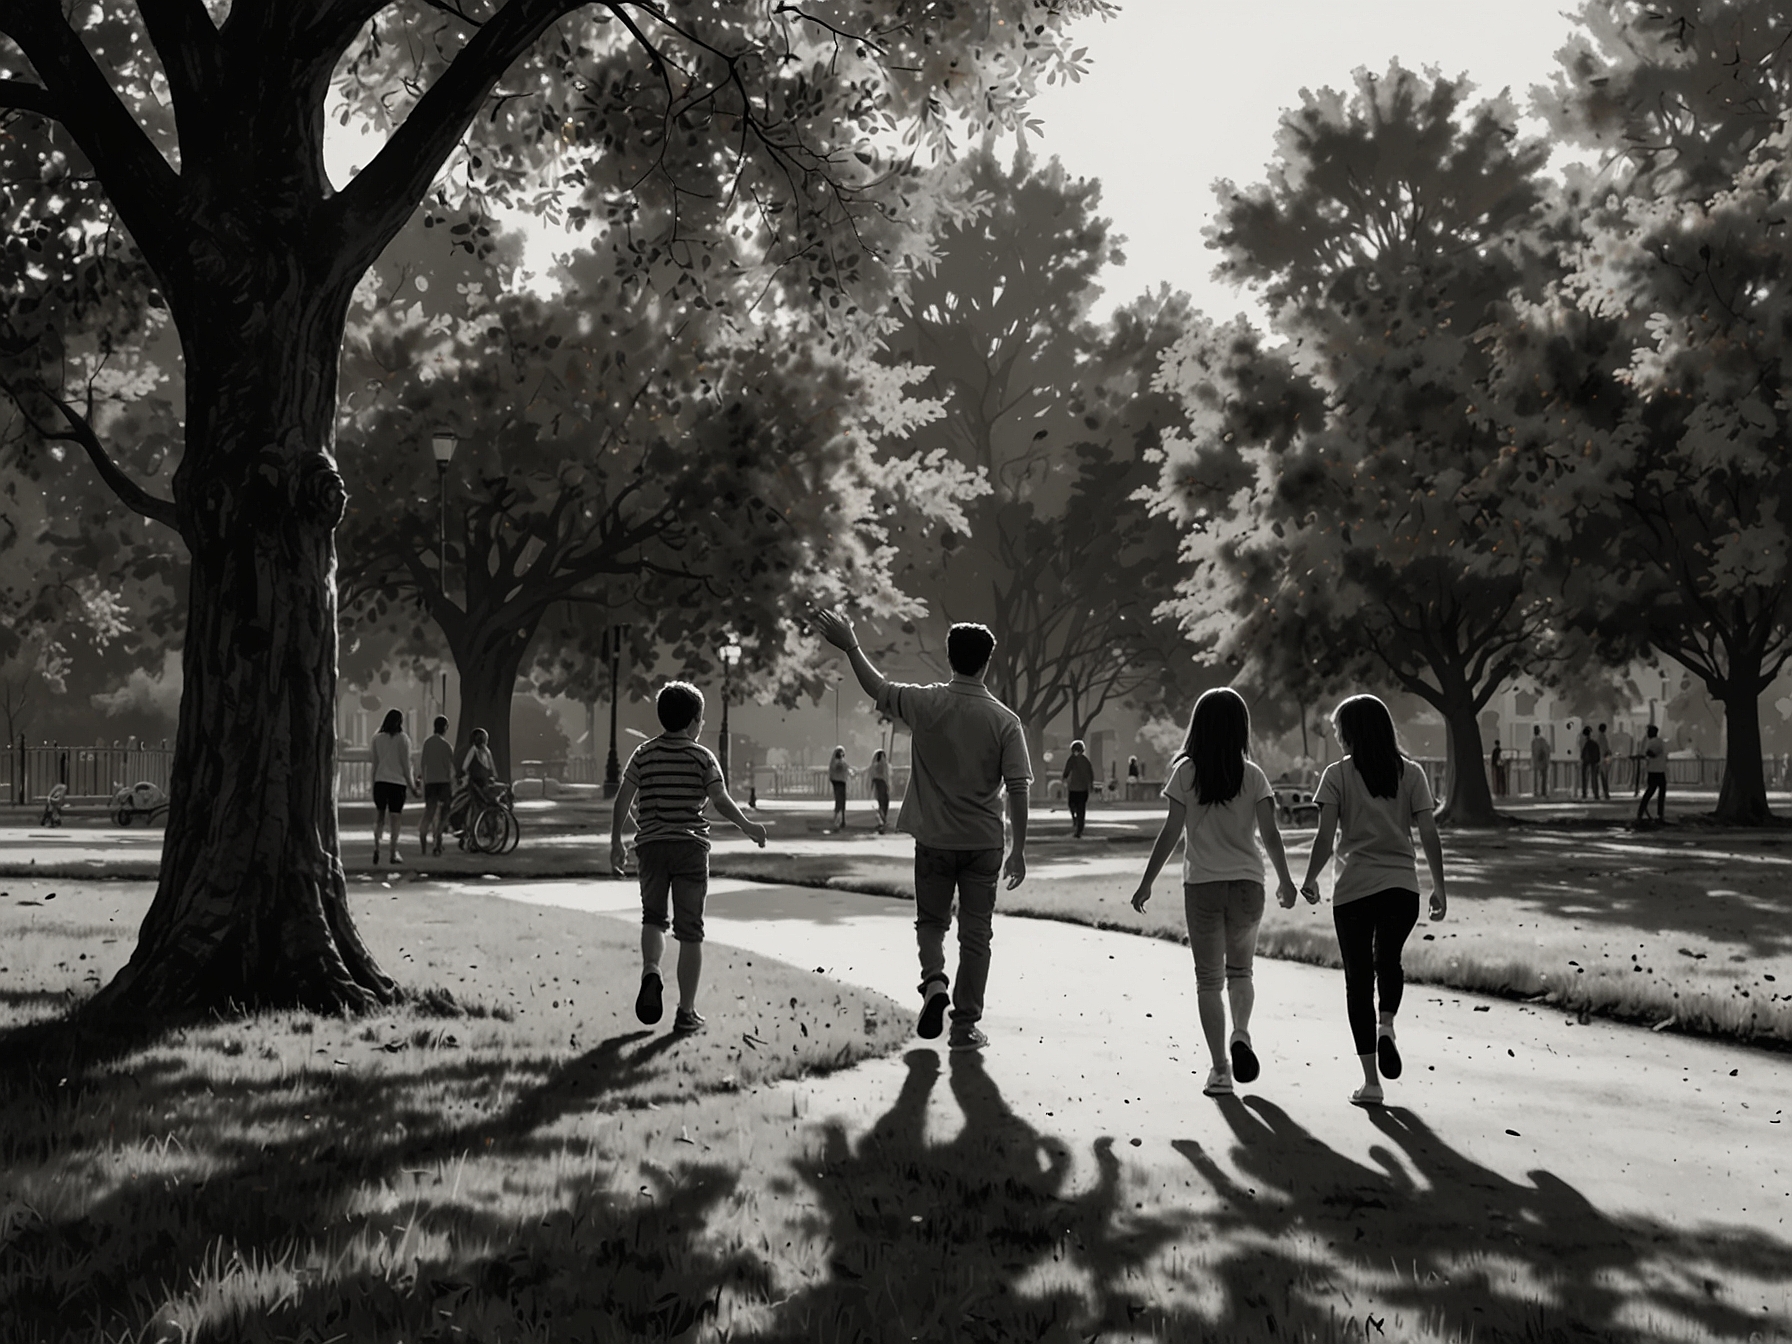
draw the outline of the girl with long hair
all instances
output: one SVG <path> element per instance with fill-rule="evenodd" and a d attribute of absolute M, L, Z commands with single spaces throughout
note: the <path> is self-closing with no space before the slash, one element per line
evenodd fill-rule
<path fill-rule="evenodd" d="M 1211 1096 L 1232 1095 L 1235 1083 L 1252 1083 L 1261 1072 L 1248 1029 L 1254 1004 L 1252 960 L 1265 904 L 1263 858 L 1265 849 L 1279 876 L 1278 900 L 1285 908 L 1293 905 L 1296 894 L 1277 823 L 1273 789 L 1263 771 L 1249 759 L 1249 711 L 1244 699 L 1228 687 L 1206 691 L 1196 702 L 1182 749 L 1172 760 L 1163 791 L 1167 812 L 1131 905 L 1141 914 L 1150 898 L 1152 885 L 1180 838 L 1184 842 L 1183 885 L 1188 936 L 1195 963 L 1198 1016 L 1213 1063 L 1203 1092 Z M 1228 1050 L 1226 999 L 1230 1000 L 1232 1027 Z"/>
<path fill-rule="evenodd" d="M 389 815 L 391 830 L 388 862 L 395 864 L 399 862 L 398 843 L 400 816 L 408 793 L 416 793 L 417 787 L 412 765 L 412 743 L 403 729 L 403 713 L 393 708 L 385 715 L 380 729 L 371 742 L 372 766 L 372 794 L 376 809 L 373 863 L 379 865 L 381 838 Z"/>
<path fill-rule="evenodd" d="M 1347 697 L 1333 713 L 1333 726 L 1344 758 L 1327 767 L 1314 794 L 1320 808 L 1319 825 L 1302 890 L 1311 902 L 1319 898 L 1318 878 L 1337 843 L 1338 867 L 1333 892 L 1334 921 L 1345 971 L 1347 1014 L 1365 1082 L 1349 1099 L 1358 1106 L 1379 1106 L 1383 1100 L 1382 1078 L 1397 1079 L 1404 1069 L 1393 1026 L 1403 995 L 1402 949 L 1418 918 L 1418 880 L 1411 830 L 1417 828 L 1431 874 L 1430 919 L 1442 920 L 1447 908 L 1441 847 L 1433 813 L 1433 799 L 1423 770 L 1401 752 L 1388 706 L 1371 694 Z"/>

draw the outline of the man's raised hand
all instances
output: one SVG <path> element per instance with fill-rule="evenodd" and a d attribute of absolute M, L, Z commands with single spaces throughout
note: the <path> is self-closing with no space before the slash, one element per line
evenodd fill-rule
<path fill-rule="evenodd" d="M 829 644 L 846 651 L 856 645 L 857 641 L 851 621 L 840 608 L 826 608 L 816 612 L 812 619 L 815 629 Z"/>

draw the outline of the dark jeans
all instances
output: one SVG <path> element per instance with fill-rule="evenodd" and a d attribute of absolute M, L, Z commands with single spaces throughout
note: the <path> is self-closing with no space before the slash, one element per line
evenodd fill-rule
<path fill-rule="evenodd" d="M 1590 794 L 1593 799 L 1597 800 L 1599 796 L 1599 767 L 1597 762 L 1583 761 L 1580 766 L 1579 789 L 1579 797 L 1586 797 Z"/>
<path fill-rule="evenodd" d="M 1417 923 L 1419 908 L 1418 892 L 1394 887 L 1334 907 L 1334 921 L 1345 971 L 1348 1016 L 1357 1055 L 1373 1054 L 1377 1048 L 1377 991 L 1381 1012 L 1397 1012 L 1403 995 L 1404 980 L 1401 958 L 1403 945 Z"/>
<path fill-rule="evenodd" d="M 917 842 L 915 851 L 916 929 L 923 995 L 931 984 L 952 985 L 952 1023 L 970 1026 L 982 1016 L 1002 849 L 950 850 L 933 848 Z M 956 984 L 945 973 L 945 938 L 952 921 L 955 894 L 957 898 L 959 956 Z"/>
<path fill-rule="evenodd" d="M 1665 820 L 1665 803 L 1667 787 L 1667 778 L 1665 773 L 1651 773 L 1647 775 L 1646 786 L 1641 798 L 1637 814 L 1639 820 L 1645 817 L 1651 797 L 1655 797 L 1657 801 L 1658 819 Z"/>
<path fill-rule="evenodd" d="M 1073 825 L 1073 834 L 1080 836 L 1084 828 L 1089 795 L 1087 791 L 1069 791 L 1066 796 Z"/>
<path fill-rule="evenodd" d="M 847 802 L 847 785 L 841 781 L 831 781 L 834 798 L 834 805 L 836 813 L 844 824 Z"/>

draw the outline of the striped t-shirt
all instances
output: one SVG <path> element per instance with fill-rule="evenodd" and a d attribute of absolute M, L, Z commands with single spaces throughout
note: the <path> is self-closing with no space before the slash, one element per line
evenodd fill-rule
<path fill-rule="evenodd" d="M 634 808 L 637 824 L 636 845 L 665 840 L 695 840 L 708 846 L 709 825 L 703 814 L 711 786 L 722 782 L 722 772 L 711 750 L 683 734 L 658 736 L 643 743 L 630 757 L 623 778 L 638 790 Z"/>

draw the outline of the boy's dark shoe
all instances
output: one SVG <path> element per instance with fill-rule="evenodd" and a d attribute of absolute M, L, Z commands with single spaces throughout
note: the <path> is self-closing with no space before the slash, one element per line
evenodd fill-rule
<path fill-rule="evenodd" d="M 693 1009 L 680 1008 L 676 1009 L 673 1030 L 675 1034 L 695 1034 L 703 1031 L 707 1024 L 707 1019 Z"/>
<path fill-rule="evenodd" d="M 635 1004 L 635 1012 L 638 1020 L 647 1025 L 657 1024 L 663 1016 L 663 987 L 660 975 L 654 972 L 645 972 Z"/>
<path fill-rule="evenodd" d="M 928 986 L 923 1009 L 917 1027 L 917 1034 L 924 1039 L 937 1039 L 942 1032 L 944 1016 L 950 997 L 946 987 L 942 982 L 934 981 Z"/>
<path fill-rule="evenodd" d="M 953 1027 L 949 1038 L 949 1050 L 953 1052 L 979 1051 L 989 1044 L 987 1036 L 975 1025 Z"/>

